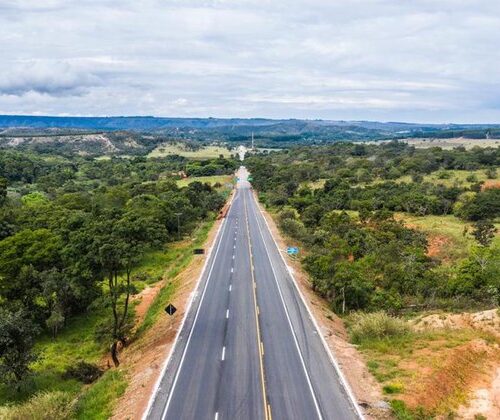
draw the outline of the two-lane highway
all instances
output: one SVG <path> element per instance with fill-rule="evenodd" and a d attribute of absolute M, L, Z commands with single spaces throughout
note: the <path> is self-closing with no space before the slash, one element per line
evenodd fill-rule
<path fill-rule="evenodd" d="M 360 417 L 359 411 L 341 378 L 291 277 L 260 211 L 247 181 L 247 171 L 241 167 L 237 189 L 232 205 L 222 225 L 175 346 L 146 415 L 148 419 L 351 419 Z"/>

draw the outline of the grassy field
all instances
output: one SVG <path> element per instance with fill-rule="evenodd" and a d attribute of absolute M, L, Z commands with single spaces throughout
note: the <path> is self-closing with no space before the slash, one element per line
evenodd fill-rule
<path fill-rule="evenodd" d="M 449 139 L 406 139 L 400 140 L 418 148 L 440 147 L 443 149 L 452 149 L 456 147 L 465 147 L 466 149 L 470 149 L 474 147 L 496 147 L 500 146 L 500 139 L 477 139 L 455 138 L 451 138 Z"/>
<path fill-rule="evenodd" d="M 227 158 L 232 154 L 226 147 L 218 146 L 211 146 L 203 147 L 197 150 L 191 150 L 187 149 L 180 144 L 164 144 L 157 147 L 151 152 L 147 156 L 152 158 L 159 157 L 163 157 L 171 155 L 178 155 L 186 157 L 192 159 L 207 159 L 216 158 L 222 155 Z"/>
<path fill-rule="evenodd" d="M 475 242 L 469 233 L 472 229 L 470 224 L 452 215 L 439 216 L 435 215 L 419 216 L 413 215 L 406 213 L 396 213 L 395 218 L 402 220 L 411 227 L 417 228 L 429 234 L 428 237 L 431 247 L 434 242 L 440 241 L 440 248 L 435 256 L 442 257 L 443 262 L 452 263 L 456 261 L 467 257 L 470 248 Z M 492 244 L 500 246 L 500 234 L 496 234 Z M 495 224 L 499 232 L 500 232 L 500 224 Z M 468 229 L 467 230 L 464 236 L 464 229 Z"/>
<path fill-rule="evenodd" d="M 183 178 L 177 181 L 177 185 L 180 187 L 184 187 L 195 181 L 206 183 L 213 185 L 217 183 L 223 184 L 232 184 L 234 181 L 234 177 L 231 175 L 218 175 L 214 176 L 194 177 Z"/>
<path fill-rule="evenodd" d="M 424 182 L 444 185 L 448 187 L 451 187 L 456 185 L 460 187 L 469 187 L 474 183 L 488 180 L 484 170 L 473 170 L 469 171 L 465 170 L 443 170 L 434 172 L 423 177 Z M 409 175 L 397 179 L 396 182 L 405 182 L 409 183 L 413 181 Z M 467 178 L 472 175 L 475 179 L 474 181 L 468 181 Z"/>
<path fill-rule="evenodd" d="M 469 187 L 474 183 L 487 181 L 487 176 L 484 170 L 440 170 L 424 176 L 422 181 L 442 185 L 449 187 L 455 186 L 462 187 Z M 307 182 L 303 184 L 306 185 L 313 189 L 320 189 L 324 186 L 326 179 L 321 179 L 314 182 Z M 393 181 L 400 183 L 411 183 L 412 179 L 410 175 L 405 175 Z M 372 185 L 387 182 L 387 180 L 381 179 L 375 179 L 374 181 L 367 183 L 361 182 L 357 185 L 362 186 Z M 469 176 L 474 176 L 475 180 L 467 180 Z"/>
<path fill-rule="evenodd" d="M 75 417 L 76 419 L 81 420 L 93 419 L 98 420 L 105 420 L 111 417 L 113 410 L 113 402 L 124 393 L 127 386 L 127 382 L 125 378 L 125 372 L 122 370 L 108 370 L 97 382 L 84 393 L 77 403 Z"/>
<path fill-rule="evenodd" d="M 98 343 L 95 339 L 96 327 L 109 316 L 109 309 L 97 307 L 82 315 L 72 318 L 54 341 L 47 333 L 38 339 L 36 349 L 40 356 L 38 361 L 32 367 L 33 373 L 30 379 L 19 391 L 11 387 L 0 385 L 0 418 L 7 418 L 14 413 L 1 405 L 15 404 L 22 408 L 34 396 L 41 393 L 52 393 L 63 392 L 70 399 L 77 399 L 73 417 L 80 419 L 107 419 L 112 412 L 114 401 L 123 393 L 127 385 L 125 368 L 107 370 L 100 379 L 89 387 L 74 379 L 64 379 L 62 375 L 68 367 L 80 360 L 90 363 L 100 364 L 108 349 L 108 345 Z M 194 248 L 204 243 L 213 222 L 208 222 L 201 225 L 191 236 L 178 243 L 172 244 L 164 249 L 151 252 L 145 255 L 141 262 L 134 270 L 132 275 L 136 277 L 134 284 L 138 292 L 148 285 L 164 278 L 169 279 L 175 277 L 191 260 Z M 175 290 L 175 284 L 169 283 L 160 293 L 147 313 L 142 324 L 136 333 L 139 334 L 151 326 L 163 310 L 164 303 Z"/>

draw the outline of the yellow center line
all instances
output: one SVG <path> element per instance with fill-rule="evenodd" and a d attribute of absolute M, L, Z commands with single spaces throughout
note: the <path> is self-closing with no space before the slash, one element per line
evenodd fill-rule
<path fill-rule="evenodd" d="M 271 420 L 271 410 L 270 405 L 267 401 L 264 373 L 263 354 L 263 344 L 261 340 L 260 332 L 259 313 L 259 309 L 257 305 L 256 288 L 256 284 L 254 270 L 252 247 L 250 239 L 250 235 L 248 217 L 246 199 L 245 193 L 243 195 L 244 207 L 247 232 L 248 247 L 250 255 L 251 269 L 251 273 L 253 285 L 253 293 L 255 314 L 257 334 L 257 344 L 259 348 L 259 359 L 261 379 L 262 392 L 263 396 L 264 414 L 266 420 Z"/>

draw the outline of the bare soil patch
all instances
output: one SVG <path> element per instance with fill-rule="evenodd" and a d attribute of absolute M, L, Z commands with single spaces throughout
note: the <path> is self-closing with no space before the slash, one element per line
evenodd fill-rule
<path fill-rule="evenodd" d="M 427 239 L 428 239 L 427 257 L 428 256 L 432 258 L 436 258 L 440 260 L 445 261 L 449 258 L 447 253 L 447 249 L 450 244 L 451 240 L 447 236 L 434 234 L 429 234 Z"/>
<path fill-rule="evenodd" d="M 459 418 L 466 419 L 474 419 L 481 415 L 488 419 L 500 419 L 500 367 L 497 368 L 492 370 L 491 381 L 487 381 L 483 384 L 478 386 L 473 395 L 472 399 L 467 406 L 460 407 L 457 413 Z"/>
<path fill-rule="evenodd" d="M 482 380 L 486 373 L 485 368 L 490 365 L 491 360 L 494 356 L 495 351 L 482 340 L 475 340 L 450 350 L 445 347 L 438 351 L 434 352 L 434 366 L 430 371 L 417 373 L 418 381 L 414 383 L 412 392 L 407 392 L 402 398 L 411 409 L 422 407 L 427 411 L 439 414 L 446 414 L 450 408 L 467 398 L 468 390 L 476 383 Z"/>
<path fill-rule="evenodd" d="M 500 187 L 500 180 L 486 180 L 481 187 L 482 191 L 489 189 L 499 189 Z"/>
<path fill-rule="evenodd" d="M 493 334 L 500 338 L 500 314 L 498 308 L 489 310 L 472 313 L 449 314 L 443 313 L 433 314 L 422 317 L 416 320 L 414 326 L 417 331 L 422 331 L 432 329 L 457 329 L 470 328 L 484 331 Z"/>
<path fill-rule="evenodd" d="M 148 309 L 154 300 L 164 284 L 165 282 L 161 281 L 151 286 L 149 286 L 144 289 L 137 295 L 133 296 L 132 301 L 134 303 L 138 302 L 135 307 L 135 317 L 136 325 L 140 325 L 142 322 L 146 314 Z"/>

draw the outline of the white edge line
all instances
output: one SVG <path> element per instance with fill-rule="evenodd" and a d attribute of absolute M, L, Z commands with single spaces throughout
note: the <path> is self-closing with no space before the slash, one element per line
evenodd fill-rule
<path fill-rule="evenodd" d="M 146 409 L 141 417 L 141 420 L 147 420 L 147 418 L 150 413 L 153 403 L 155 400 L 159 391 L 161 382 L 163 378 L 176 346 L 188 315 L 194 300 L 202 278 L 205 273 L 208 263 L 211 259 L 215 244 L 219 241 L 217 248 L 220 244 L 219 237 L 221 231 L 227 219 L 226 216 L 221 224 L 220 224 L 216 234 L 214 242 L 210 249 L 195 287 L 193 291 L 180 326 L 176 334 L 175 339 L 164 362 L 159 376 L 155 384 L 153 393 L 151 396 Z M 232 206 L 236 193 L 231 198 L 228 205 L 229 209 Z M 207 278 L 207 284 L 209 279 Z M 201 299 L 200 304 L 201 306 Z"/>
<path fill-rule="evenodd" d="M 314 391 L 308 370 L 307 370 L 299 344 L 289 314 L 288 310 L 286 306 L 278 280 L 274 266 L 272 262 L 268 247 L 264 238 L 262 231 L 257 215 L 254 210 L 256 218 L 257 226 L 261 237 L 265 247 L 267 256 L 272 270 L 275 281 L 280 297 L 281 302 L 283 306 L 294 341 L 296 347 L 298 352 L 299 356 L 307 381 L 314 403 L 318 417 L 321 420 L 323 419 L 317 398 Z M 255 200 L 253 196 L 251 197 Z"/>
<path fill-rule="evenodd" d="M 165 407 L 163 410 L 161 420 L 166 419 L 165 418 L 178 378 L 180 374 L 187 350 L 198 318 L 204 298 L 206 290 L 207 290 L 213 268 L 215 265 L 216 258 L 222 242 L 224 232 L 223 230 L 219 239 L 218 237 L 218 242 L 209 272 L 208 273 L 206 282 L 204 286 L 203 290 L 191 327 L 177 370 L 175 374 L 173 383 L 172 383 Z M 226 217 L 221 225 L 227 226 Z"/>
<path fill-rule="evenodd" d="M 356 412 L 361 420 L 365 419 L 360 407 L 354 394 L 339 366 L 337 361 L 334 357 L 331 350 L 326 342 L 321 330 L 306 301 L 296 282 L 295 278 L 279 249 L 279 247 L 273 235 L 259 202 L 257 202 L 257 206 L 262 216 L 280 256 L 293 282 L 292 282 L 298 292 L 301 299 L 308 312 L 309 316 L 312 321 L 331 362 L 333 365 L 349 398 L 351 399 L 351 403 L 354 407 Z"/>

